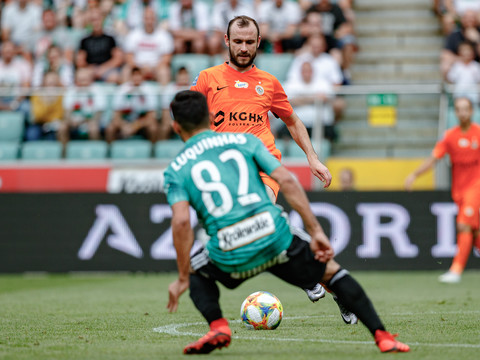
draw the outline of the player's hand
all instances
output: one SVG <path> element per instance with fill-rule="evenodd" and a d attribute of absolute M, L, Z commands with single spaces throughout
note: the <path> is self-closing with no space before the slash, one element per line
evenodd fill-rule
<path fill-rule="evenodd" d="M 310 168 L 313 174 L 320 180 L 324 183 L 324 188 L 326 188 L 330 186 L 332 180 L 332 176 L 330 172 L 326 166 L 321 163 L 317 158 L 310 163 Z"/>
<path fill-rule="evenodd" d="M 169 301 L 167 305 L 167 308 L 170 313 L 176 312 L 176 311 L 178 307 L 178 302 L 181 295 L 188 289 L 189 285 L 189 280 L 183 280 L 177 279 L 169 285 L 168 289 L 169 293 Z"/>
<path fill-rule="evenodd" d="M 404 186 L 407 191 L 411 191 L 413 187 L 413 184 L 416 178 L 417 177 L 413 174 L 411 174 L 406 178 Z"/>
<path fill-rule="evenodd" d="M 316 260 L 325 263 L 334 257 L 334 252 L 329 240 L 325 233 L 322 231 L 317 231 L 311 238 L 310 246 Z"/>

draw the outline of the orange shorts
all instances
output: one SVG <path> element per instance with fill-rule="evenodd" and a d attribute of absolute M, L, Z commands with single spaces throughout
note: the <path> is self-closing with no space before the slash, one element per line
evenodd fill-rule
<path fill-rule="evenodd" d="M 480 221 L 480 189 L 477 187 L 472 187 L 463 192 L 461 197 L 457 203 L 458 208 L 457 223 L 465 224 L 470 226 L 474 230 L 479 229 Z"/>
<path fill-rule="evenodd" d="M 273 191 L 275 195 L 275 199 L 276 197 L 277 199 L 280 188 L 279 184 L 272 178 L 265 173 L 264 172 L 260 172 L 260 176 L 265 185 L 271 188 Z"/>

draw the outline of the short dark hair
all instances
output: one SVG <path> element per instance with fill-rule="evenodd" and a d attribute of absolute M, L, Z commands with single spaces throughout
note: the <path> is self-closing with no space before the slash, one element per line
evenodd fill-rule
<path fill-rule="evenodd" d="M 260 31 L 259 26 L 255 19 L 245 15 L 240 15 L 235 17 L 229 21 L 227 29 L 227 37 L 230 38 L 230 29 L 233 24 L 236 23 L 240 28 L 247 27 L 252 23 L 254 24 L 257 30 L 257 39 L 260 35 Z"/>
<path fill-rule="evenodd" d="M 184 90 L 177 93 L 170 105 L 173 118 L 185 131 L 190 132 L 197 129 L 209 127 L 209 112 L 206 97 L 200 92 L 188 90 Z"/>

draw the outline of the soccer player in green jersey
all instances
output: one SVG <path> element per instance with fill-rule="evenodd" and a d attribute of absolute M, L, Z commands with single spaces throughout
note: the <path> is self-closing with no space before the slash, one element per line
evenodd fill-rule
<path fill-rule="evenodd" d="M 176 251 L 179 276 L 169 287 L 169 301 L 167 307 L 171 313 L 177 310 L 179 297 L 189 288 L 191 299 L 210 325 L 210 331 L 197 341 L 185 346 L 184 354 L 201 354 L 230 345 L 231 331 L 220 307 L 218 282 L 231 289 L 236 288 L 244 281 L 264 271 L 268 271 L 285 281 L 302 289 L 312 287 L 320 280 L 336 294 L 340 303 L 359 318 L 374 336 L 377 345 L 382 352 L 409 352 L 409 346 L 395 340 L 394 336 L 386 331 L 371 302 L 360 285 L 333 258 L 333 250 L 321 226 L 311 211 L 306 194 L 291 173 L 271 155 L 260 140 L 251 134 L 237 133 L 215 133 L 209 129 L 210 118 L 206 98 L 200 93 L 188 90 L 177 94 L 171 104 L 174 122 L 173 128 L 185 142 L 185 147 L 171 163 L 165 172 L 165 190 L 173 213 L 172 222 L 173 240 Z M 277 181 L 287 201 L 301 216 L 308 234 L 292 232 L 282 211 L 270 201 L 258 171 L 265 172 Z M 210 238 L 203 248 L 190 257 L 194 236 L 190 221 L 189 206 L 194 208 Z"/>

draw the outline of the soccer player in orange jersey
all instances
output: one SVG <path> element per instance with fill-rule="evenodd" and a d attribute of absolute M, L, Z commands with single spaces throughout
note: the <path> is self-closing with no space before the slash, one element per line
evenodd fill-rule
<path fill-rule="evenodd" d="M 268 115 L 269 111 L 284 121 L 293 138 L 305 153 L 312 173 L 323 182 L 325 188 L 330 185 L 332 177 L 327 167 L 321 163 L 313 148 L 306 128 L 291 106 L 280 82 L 272 75 L 259 69 L 253 64 L 261 40 L 258 23 L 248 16 L 236 16 L 229 23 L 224 37 L 225 43 L 229 50 L 229 61 L 202 71 L 194 81 L 191 90 L 200 92 L 206 96 L 209 109 L 214 117 L 210 127 L 217 132 L 237 132 L 250 133 L 258 137 L 266 147 L 277 159 L 281 161 L 281 153 L 275 146 L 275 140 L 270 128 Z M 270 199 L 275 203 L 279 190 L 279 185 L 265 173 L 260 173 Z M 325 296 L 325 289 L 318 283 L 313 289 L 305 289 L 310 300 L 314 302 Z M 348 324 L 356 324 L 358 320 L 356 316 L 337 302 L 343 319 Z"/>
<path fill-rule="evenodd" d="M 282 155 L 275 145 L 275 140 L 270 128 L 268 113 L 270 111 L 285 122 L 293 138 L 306 154 L 312 173 L 324 183 L 324 187 L 329 187 L 331 180 L 331 173 L 320 161 L 312 146 L 308 133 L 303 123 L 294 112 L 280 83 L 273 75 L 259 69 L 253 64 L 261 39 L 257 22 L 252 18 L 245 16 L 237 16 L 230 21 L 225 36 L 225 43 L 229 50 L 230 60 L 220 65 L 201 71 L 192 85 L 191 90 L 201 92 L 206 96 L 209 108 L 215 117 L 210 127 L 216 132 L 245 132 L 254 134 L 262 141 L 270 152 L 280 160 Z M 264 173 L 262 177 L 270 197 L 275 201 L 279 190 L 279 185 Z"/>
<path fill-rule="evenodd" d="M 461 275 L 467 263 L 474 240 L 476 250 L 480 249 L 479 215 L 480 203 L 480 125 L 471 122 L 473 107 L 471 101 L 467 98 L 463 97 L 455 99 L 455 112 L 459 121 L 459 125 L 446 131 L 443 138 L 438 142 L 433 150 L 432 155 L 411 174 L 407 177 L 405 185 L 407 190 L 411 190 L 413 183 L 417 177 L 431 169 L 435 163 L 445 155 L 449 154 L 452 165 L 452 184 L 451 189 L 452 197 L 458 208 L 458 213 L 456 221 L 457 227 L 457 251 L 449 271 L 439 277 L 439 282 L 450 283 L 458 283 L 461 279 Z"/>

